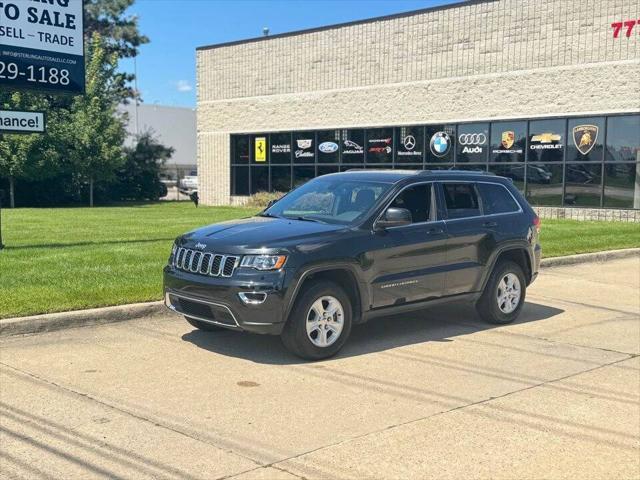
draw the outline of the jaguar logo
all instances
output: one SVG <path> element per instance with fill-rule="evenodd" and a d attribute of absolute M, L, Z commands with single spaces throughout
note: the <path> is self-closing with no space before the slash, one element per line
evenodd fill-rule
<path fill-rule="evenodd" d="M 196 243 L 194 247 L 195 249 L 199 249 L 202 250 L 206 248 L 206 245 L 202 243 Z"/>

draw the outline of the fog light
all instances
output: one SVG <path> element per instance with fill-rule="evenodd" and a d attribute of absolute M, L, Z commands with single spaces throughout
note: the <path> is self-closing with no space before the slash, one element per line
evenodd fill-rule
<path fill-rule="evenodd" d="M 258 305 L 264 303 L 267 297 L 267 293 L 261 292 L 241 292 L 237 294 L 244 304 L 251 305 Z"/>

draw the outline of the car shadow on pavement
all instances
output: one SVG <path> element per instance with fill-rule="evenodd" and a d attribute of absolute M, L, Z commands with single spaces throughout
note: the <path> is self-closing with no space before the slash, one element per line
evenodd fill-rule
<path fill-rule="evenodd" d="M 478 315 L 472 305 L 463 304 L 437 307 L 404 314 L 374 319 L 365 324 L 354 326 L 349 340 L 335 358 L 344 358 L 388 350 L 393 348 L 428 342 L 451 342 L 458 336 L 495 328 L 500 326 L 485 323 Z M 234 331 L 207 332 L 196 329 L 183 335 L 182 339 L 208 351 L 227 356 L 240 358 L 263 364 L 277 364 L 281 365 L 307 363 L 286 351 L 278 336 L 248 334 Z M 564 312 L 564 310 L 535 303 L 527 302 L 519 318 L 514 324 L 522 324 L 551 318 Z"/>

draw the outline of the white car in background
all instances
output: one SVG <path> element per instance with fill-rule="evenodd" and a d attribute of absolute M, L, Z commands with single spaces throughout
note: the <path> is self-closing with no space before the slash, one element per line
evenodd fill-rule
<path fill-rule="evenodd" d="M 180 180 L 180 189 L 183 190 L 190 191 L 197 190 L 198 188 L 198 177 L 196 176 L 186 176 Z"/>

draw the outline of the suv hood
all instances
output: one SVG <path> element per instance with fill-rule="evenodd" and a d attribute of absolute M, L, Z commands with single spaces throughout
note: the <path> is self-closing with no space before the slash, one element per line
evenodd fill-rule
<path fill-rule="evenodd" d="M 225 253 L 241 253 L 256 250 L 267 249 L 271 250 L 290 249 L 305 243 L 316 243 L 320 240 L 325 241 L 332 236 L 348 230 L 347 226 L 289 219 L 262 217 L 253 217 L 246 219 L 228 221 L 200 228 L 184 235 L 179 241 L 181 245 L 190 246 L 196 243 L 204 244 L 207 251 L 213 251 Z"/>

